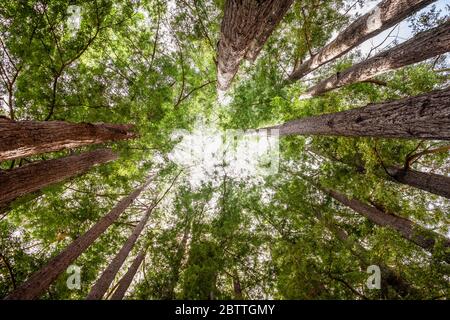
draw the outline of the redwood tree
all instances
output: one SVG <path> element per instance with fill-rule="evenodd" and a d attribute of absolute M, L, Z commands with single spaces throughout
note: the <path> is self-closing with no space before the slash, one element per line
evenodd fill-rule
<path fill-rule="evenodd" d="M 61 121 L 12 121 L 5 119 L 0 119 L 0 161 L 24 157 L 48 152 L 61 150 L 67 148 L 73 148 L 85 145 L 103 143 L 109 141 L 113 141 L 129 139 L 136 136 L 132 131 L 133 125 L 113 124 L 108 124 L 72 123 Z"/>
<path fill-rule="evenodd" d="M 426 229 L 406 218 L 401 217 L 389 212 L 387 212 L 379 206 L 375 207 L 356 199 L 351 199 L 344 195 L 334 190 L 326 190 L 327 194 L 339 202 L 352 209 L 356 212 L 362 215 L 377 225 L 390 228 L 396 231 L 404 238 L 414 243 L 432 254 L 435 249 L 435 245 L 437 241 L 442 241 L 443 244 L 446 251 L 443 258 L 446 262 L 450 263 L 450 240 L 432 231 Z"/>
<path fill-rule="evenodd" d="M 265 129 L 279 129 L 279 135 L 299 134 L 304 135 L 324 135 L 358 137 L 363 136 L 372 137 L 444 140 L 450 140 L 450 88 L 421 95 L 383 103 L 371 104 L 364 107 L 345 111 L 304 118 L 290 121 L 284 124 Z"/>
<path fill-rule="evenodd" d="M 145 253 L 144 251 L 140 251 L 138 255 L 136 257 L 124 276 L 123 276 L 119 282 L 117 289 L 116 289 L 111 297 L 111 300 L 122 300 L 138 269 L 145 257 Z"/>
<path fill-rule="evenodd" d="M 365 41 L 400 22 L 408 16 L 423 8 L 436 0 L 384 0 L 369 12 L 355 20 L 332 41 L 317 53 L 295 68 L 289 77 L 290 80 L 298 80 L 319 67 L 338 58 Z"/>
<path fill-rule="evenodd" d="M 108 149 L 101 149 L 93 151 L 50 160 L 41 161 L 6 171 L 0 173 L 0 205 L 9 203 L 20 196 L 35 192 L 43 188 L 63 181 L 69 178 L 85 173 L 95 165 L 105 163 L 117 159 L 118 155 Z"/>
<path fill-rule="evenodd" d="M 252 61 L 255 60 L 266 41 L 291 6 L 293 0 L 266 0 L 262 1 L 252 0 L 227 0 L 225 4 L 224 15 L 221 26 L 220 39 L 218 45 L 217 74 L 218 86 L 219 91 L 225 91 L 229 88 L 234 77 L 238 70 L 240 62 L 245 58 Z"/>
<path fill-rule="evenodd" d="M 118 218 L 141 193 L 148 185 L 151 182 L 150 177 L 146 182 L 136 189 L 126 197 L 119 201 L 109 213 L 103 217 L 85 233 L 74 241 L 60 253 L 49 261 L 43 268 L 33 274 L 29 279 L 10 294 L 4 299 L 18 299 L 22 300 L 27 299 L 35 299 L 39 297 L 61 273 L 65 271 L 70 264 L 86 250 L 89 246 L 93 244 L 96 239 L 103 234 L 108 227 L 115 222 Z"/>
<path fill-rule="evenodd" d="M 377 75 L 425 60 L 450 51 L 450 19 L 437 27 L 420 33 L 409 40 L 388 50 L 382 52 L 367 60 L 361 62 L 320 82 L 307 90 L 303 97 L 316 96 L 352 83 L 360 82 L 368 80 Z"/>

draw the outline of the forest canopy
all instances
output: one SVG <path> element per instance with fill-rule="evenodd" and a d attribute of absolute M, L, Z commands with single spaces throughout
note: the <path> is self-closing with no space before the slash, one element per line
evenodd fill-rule
<path fill-rule="evenodd" d="M 450 297 L 450 91 L 449 82 L 450 6 L 446 0 L 167 0 L 25 0 L 0 2 L 0 299 L 141 299 L 145 300 L 200 299 L 446 299 Z"/>

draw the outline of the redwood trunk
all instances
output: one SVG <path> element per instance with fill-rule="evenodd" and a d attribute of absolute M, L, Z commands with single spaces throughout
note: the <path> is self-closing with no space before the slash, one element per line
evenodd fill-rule
<path fill-rule="evenodd" d="M 291 80 L 298 80 L 319 67 L 343 55 L 358 45 L 400 22 L 407 17 L 431 3 L 437 0 L 384 0 L 371 11 L 357 19 L 344 30 L 331 42 L 323 48 L 315 55 L 297 67 L 292 73 L 289 78 Z"/>
<path fill-rule="evenodd" d="M 218 68 L 217 72 L 218 86 L 219 91 L 225 91 L 230 87 L 232 80 L 237 72 L 241 61 L 245 58 L 253 61 L 257 56 L 270 35 L 286 13 L 294 0 L 227 0 L 225 4 L 224 16 L 222 21 L 220 39 L 218 45 Z"/>
<path fill-rule="evenodd" d="M 121 267 L 128 256 L 133 247 L 145 226 L 149 218 L 153 208 L 152 206 L 150 209 L 148 209 L 142 219 L 134 229 L 132 233 L 126 241 L 122 248 L 120 250 L 104 271 L 91 290 L 86 298 L 88 300 L 98 300 L 102 299 L 104 295 L 110 286 L 116 275 Z"/>
<path fill-rule="evenodd" d="M 111 298 L 111 300 L 122 300 L 134 277 L 138 269 L 145 257 L 145 252 L 141 251 L 136 257 L 124 276 L 123 276 L 119 282 L 118 286 Z"/>
<path fill-rule="evenodd" d="M 426 229 L 416 224 L 410 220 L 390 213 L 387 213 L 379 208 L 368 205 L 363 202 L 356 199 L 351 199 L 342 194 L 332 190 L 328 190 L 327 193 L 336 200 L 352 209 L 356 212 L 364 216 L 377 225 L 390 228 L 399 232 L 401 236 L 421 247 L 427 251 L 433 253 L 436 240 L 443 239 L 445 248 L 450 248 L 450 240 L 432 231 Z M 450 253 L 446 253 L 444 259 L 446 262 L 450 263 Z"/>
<path fill-rule="evenodd" d="M 415 289 L 398 274 L 385 264 L 380 262 L 376 262 L 379 266 L 382 272 L 382 276 L 381 278 L 383 288 L 387 285 L 391 286 L 401 297 L 414 296 L 418 291 Z M 365 248 L 358 243 L 357 242 L 353 243 L 355 245 L 355 249 L 349 242 L 349 237 L 346 231 L 336 225 L 335 223 L 327 221 L 323 218 L 321 214 L 317 212 L 316 215 L 320 221 L 323 221 L 328 229 L 334 233 L 339 240 L 343 242 L 358 259 L 362 265 L 363 268 L 367 268 L 369 265 L 374 264 L 366 257 L 370 256 Z"/>
<path fill-rule="evenodd" d="M 414 97 L 376 104 L 370 104 L 364 107 L 340 112 L 308 117 L 291 121 L 284 124 L 266 129 L 279 129 L 279 135 L 299 134 L 304 135 L 324 135 L 358 137 L 362 136 L 371 137 L 398 138 L 413 138 L 439 140 L 450 140 L 450 87 L 443 90 L 433 92 Z"/>
<path fill-rule="evenodd" d="M 117 155 L 108 149 L 101 149 L 95 151 L 83 153 L 78 155 L 73 155 L 61 158 L 37 162 L 0 173 L 0 205 L 6 204 L 21 196 L 38 191 L 43 188 L 63 181 L 69 178 L 82 174 L 86 172 L 95 165 L 105 163 L 117 159 Z"/>
<path fill-rule="evenodd" d="M 65 271 L 69 265 L 87 249 L 109 226 L 115 222 L 118 218 L 126 209 L 140 194 L 150 183 L 150 178 L 143 185 L 136 189 L 129 195 L 121 200 L 107 215 L 103 217 L 90 229 L 84 234 L 78 238 L 59 254 L 48 262 L 44 267 L 35 273 L 24 283 L 5 298 L 10 300 L 15 299 L 35 299 L 39 297 L 61 273 Z"/>
<path fill-rule="evenodd" d="M 93 144 L 99 144 L 109 141 L 113 141 L 129 139 L 135 137 L 131 125 L 111 124 L 106 124 L 72 123 L 61 121 L 50 121 L 46 122 L 30 121 L 17 121 L 2 120 L 0 123 L 0 161 L 30 156 L 43 153 L 61 150 L 67 148 L 73 148 Z"/>
<path fill-rule="evenodd" d="M 412 186 L 429 192 L 450 199 L 450 177 L 445 176 L 436 174 L 417 171 L 410 169 L 405 170 L 405 169 L 397 167 L 390 167 L 386 169 L 392 177 L 398 182 Z"/>
<path fill-rule="evenodd" d="M 338 73 L 320 82 L 309 89 L 303 97 L 309 97 L 319 95 L 337 88 L 353 83 L 365 81 L 377 75 L 425 60 L 432 57 L 448 52 L 450 49 L 450 19 L 444 23 L 433 29 L 422 32 L 411 39 L 389 50 L 382 52 L 367 60 L 357 64 L 344 71 Z"/>

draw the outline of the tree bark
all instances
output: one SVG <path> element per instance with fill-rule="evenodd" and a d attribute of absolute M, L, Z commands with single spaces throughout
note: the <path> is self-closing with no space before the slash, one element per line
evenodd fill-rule
<path fill-rule="evenodd" d="M 217 78 L 219 91 L 225 91 L 229 88 L 234 77 L 238 70 L 240 62 L 245 58 L 249 60 L 254 61 L 268 38 L 291 6 L 293 0 L 227 0 L 225 4 L 224 16 L 222 21 L 220 39 L 218 45 Z"/>
<path fill-rule="evenodd" d="M 144 228 L 149 218 L 154 206 L 151 206 L 146 212 L 143 217 L 124 244 L 123 246 L 104 271 L 91 290 L 86 298 L 88 300 L 98 300 L 102 299 L 104 295 L 110 286 L 116 275 L 126 259 Z"/>
<path fill-rule="evenodd" d="M 319 67 L 338 58 L 365 41 L 373 37 L 400 22 L 405 18 L 428 5 L 437 0 L 384 0 L 368 13 L 358 18 L 343 31 L 334 40 L 324 47 L 315 55 L 294 69 L 288 80 L 298 80 Z"/>
<path fill-rule="evenodd" d="M 0 161 L 24 157 L 49 152 L 61 150 L 67 148 L 73 148 L 93 144 L 99 144 L 109 141 L 113 141 L 129 139 L 136 136 L 132 131 L 133 125 L 108 124 L 71 123 L 62 121 L 14 121 L 2 120 L 0 123 Z"/>
<path fill-rule="evenodd" d="M 105 163 L 117 159 L 117 155 L 107 148 L 98 150 L 51 160 L 41 161 L 6 171 L 0 173 L 0 205 L 7 204 L 19 197 L 27 194 L 35 192 L 43 188 L 63 181 L 69 178 L 82 174 L 86 172 L 95 165 Z"/>
<path fill-rule="evenodd" d="M 420 33 L 411 39 L 393 48 L 380 53 L 369 59 L 359 63 L 320 82 L 306 91 L 303 97 L 306 98 L 322 94 L 346 85 L 367 80 L 377 75 L 425 60 L 427 59 L 450 51 L 450 19 L 437 27 Z"/>
<path fill-rule="evenodd" d="M 5 298 L 7 300 L 24 299 L 28 300 L 38 298 L 62 272 L 92 244 L 109 226 L 115 222 L 118 218 L 149 184 L 151 180 L 149 178 L 146 182 L 136 189 L 129 195 L 121 200 L 108 214 L 103 217 L 92 227 L 84 234 L 71 243 L 68 247 L 55 257 L 50 260 L 45 266 L 35 273 L 25 282 L 19 287 Z"/>
<path fill-rule="evenodd" d="M 386 293 L 386 286 L 390 286 L 402 297 L 413 297 L 417 294 L 417 290 L 414 288 L 397 273 L 385 264 L 379 261 L 375 262 L 379 267 L 382 273 L 381 281 L 383 293 Z M 320 212 L 315 212 L 320 222 L 321 220 L 329 230 L 336 235 L 337 238 L 348 247 L 352 254 L 356 256 L 364 269 L 373 264 L 369 259 L 370 255 L 365 248 L 356 242 L 349 243 L 349 237 L 346 231 L 341 228 L 334 223 L 324 219 Z"/>
<path fill-rule="evenodd" d="M 392 166 L 387 168 L 388 173 L 392 178 L 401 183 L 424 190 L 437 195 L 450 199 L 450 177 L 445 176 L 436 174 L 417 171 L 410 169 L 406 169 Z"/>
<path fill-rule="evenodd" d="M 364 107 L 350 110 L 293 120 L 281 125 L 264 129 L 278 129 L 281 136 L 293 134 L 308 135 L 323 135 L 357 137 L 363 136 L 368 137 L 400 138 L 417 139 L 450 140 L 450 87 L 443 90 L 384 103 L 370 104 Z"/>
<path fill-rule="evenodd" d="M 409 168 L 405 170 L 404 168 L 395 166 L 390 166 L 385 169 L 394 181 L 420 189 L 437 195 L 445 197 L 450 199 L 450 178 L 446 176 L 436 174 L 417 171 Z M 354 169 L 357 173 L 364 174 L 367 172 L 361 155 L 357 153 L 350 159 L 340 159 L 334 156 L 315 150 L 309 150 L 319 156 L 327 158 L 332 161 L 336 161 L 341 163 Z M 379 177 L 385 179 L 388 177 L 383 170 L 378 170 L 374 173 Z"/>
<path fill-rule="evenodd" d="M 136 257 L 124 276 L 120 280 L 117 288 L 113 294 L 111 298 L 111 300 L 122 300 L 134 277 L 138 269 L 145 257 L 145 252 L 141 251 Z"/>
<path fill-rule="evenodd" d="M 364 216 L 372 222 L 381 227 L 387 227 L 397 231 L 403 237 L 421 247 L 432 254 L 437 240 L 443 240 L 444 246 L 446 249 L 450 249 L 450 240 L 432 231 L 426 229 L 418 225 L 410 220 L 385 211 L 378 207 L 368 205 L 363 202 L 356 199 L 351 199 L 342 194 L 332 190 L 325 190 L 331 197 L 360 214 Z M 447 263 L 450 263 L 450 252 L 446 253 L 444 259 Z"/>

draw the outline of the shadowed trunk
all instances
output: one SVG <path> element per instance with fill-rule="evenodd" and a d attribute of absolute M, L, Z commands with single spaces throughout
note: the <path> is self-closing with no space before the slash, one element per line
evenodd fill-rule
<path fill-rule="evenodd" d="M 2 120 L 0 123 L 0 161 L 24 157 L 49 152 L 61 150 L 67 148 L 73 148 L 93 144 L 105 143 L 103 142 L 129 139 L 136 136 L 132 131 L 132 125 L 108 124 L 71 123 L 62 121 L 50 121 L 46 122 L 30 121 L 17 121 Z"/>
<path fill-rule="evenodd" d="M 104 295 L 110 286 L 116 275 L 126 259 L 144 228 L 147 222 L 154 207 L 150 207 L 145 213 L 143 217 L 124 244 L 123 246 L 104 271 L 91 290 L 86 298 L 88 300 L 98 300 L 102 299 Z"/>
<path fill-rule="evenodd" d="M 369 59 L 359 63 L 320 82 L 309 89 L 302 97 L 306 98 L 322 94 L 349 84 L 360 82 L 370 79 L 377 75 L 425 60 L 438 55 L 448 52 L 450 49 L 450 19 L 444 23 L 437 27 L 420 33 L 409 40 L 391 49 L 382 52 Z"/>
<path fill-rule="evenodd" d="M 381 282 L 383 293 L 386 293 L 386 286 L 389 285 L 402 297 L 412 296 L 413 297 L 417 294 L 417 290 L 402 278 L 399 274 L 383 263 L 379 261 L 374 262 L 369 260 L 370 254 L 366 249 L 357 242 L 350 242 L 347 232 L 331 221 L 325 220 L 320 212 L 315 212 L 318 219 L 323 222 L 328 229 L 335 234 L 337 238 L 343 242 L 349 249 L 358 259 L 364 269 L 373 264 L 377 264 L 379 266 L 382 273 Z"/>
<path fill-rule="evenodd" d="M 400 22 L 407 17 L 431 3 L 437 0 L 384 0 L 369 12 L 357 19 L 338 35 L 334 40 L 324 47 L 316 54 L 296 68 L 289 77 L 289 80 L 298 80 L 319 67 L 343 55 L 358 45 Z"/>
<path fill-rule="evenodd" d="M 111 300 L 122 300 L 134 277 L 138 269 L 145 257 L 145 252 L 141 251 L 136 257 L 124 276 L 120 280 L 117 288 L 113 294 L 111 298 Z"/>
<path fill-rule="evenodd" d="M 333 136 L 364 137 L 406 138 L 410 139 L 414 138 L 438 140 L 450 140 L 450 88 L 413 97 L 387 102 L 375 104 L 370 104 L 364 107 L 340 112 L 308 117 L 290 121 L 284 124 L 264 129 L 278 129 L 281 136 L 293 134 L 306 135 L 328 135 Z"/>
<path fill-rule="evenodd" d="M 103 217 L 92 227 L 84 234 L 71 243 L 68 247 L 55 257 L 50 260 L 45 266 L 35 273 L 19 287 L 4 299 L 18 299 L 22 300 L 27 299 L 35 299 L 39 297 L 61 273 L 65 271 L 70 264 L 78 257 L 112 224 L 116 221 L 119 217 L 150 183 L 150 178 L 145 183 L 135 190 L 129 195 L 121 200 L 107 215 Z"/>
<path fill-rule="evenodd" d="M 450 199 L 450 177 L 445 176 L 436 174 L 417 171 L 410 169 L 405 170 L 404 168 L 394 167 L 390 167 L 386 169 L 390 175 L 397 181 L 404 184 L 415 187 L 446 198 Z"/>
<path fill-rule="evenodd" d="M 69 178 L 83 174 L 93 167 L 94 165 L 101 164 L 117 159 L 117 155 L 109 149 L 94 150 L 96 151 L 87 152 L 77 155 L 73 155 L 61 158 L 37 162 L 27 165 L 6 171 L 0 173 L 0 205 L 8 204 L 15 199 L 21 196 L 38 191 L 43 188 L 63 181 Z"/>
<path fill-rule="evenodd" d="M 442 240 L 445 248 L 448 250 L 450 247 L 450 240 L 432 231 L 426 229 L 408 219 L 386 212 L 380 208 L 368 205 L 363 202 L 356 199 L 351 199 L 342 194 L 332 190 L 325 190 L 331 197 L 360 214 L 364 216 L 377 225 L 383 227 L 387 227 L 397 231 L 401 236 L 421 247 L 432 254 L 437 240 Z M 450 253 L 445 252 L 443 259 L 450 264 Z"/>
<path fill-rule="evenodd" d="M 220 38 L 218 45 L 217 77 L 219 91 L 225 91 L 229 88 L 234 77 L 238 70 L 240 62 L 245 58 L 254 61 L 270 35 L 281 20 L 292 4 L 293 0 L 227 0 L 225 4 L 224 16 L 222 20 Z"/>

